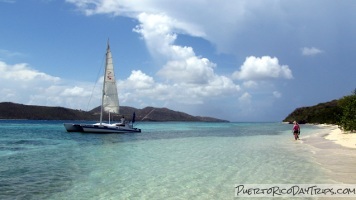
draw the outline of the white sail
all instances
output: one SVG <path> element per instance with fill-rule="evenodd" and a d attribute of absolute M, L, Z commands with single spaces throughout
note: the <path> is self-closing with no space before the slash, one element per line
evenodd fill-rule
<path fill-rule="evenodd" d="M 113 65 L 112 55 L 110 49 L 109 42 L 107 46 L 106 59 L 106 63 L 104 77 L 103 91 L 102 104 L 104 111 L 112 113 L 119 113 L 119 102 L 117 89 L 116 82 Z"/>

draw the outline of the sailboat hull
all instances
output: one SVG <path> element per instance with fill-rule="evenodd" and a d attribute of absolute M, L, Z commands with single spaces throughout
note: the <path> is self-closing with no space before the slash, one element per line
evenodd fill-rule
<path fill-rule="evenodd" d="M 77 132 L 96 133 L 122 133 L 137 132 L 141 132 L 141 129 L 130 127 L 132 126 L 127 125 L 123 126 L 112 124 L 75 124 L 65 123 L 64 125 L 68 133 L 69 132 Z"/>
<path fill-rule="evenodd" d="M 69 132 L 83 132 L 83 129 L 80 124 L 64 123 L 64 126 L 68 133 Z"/>

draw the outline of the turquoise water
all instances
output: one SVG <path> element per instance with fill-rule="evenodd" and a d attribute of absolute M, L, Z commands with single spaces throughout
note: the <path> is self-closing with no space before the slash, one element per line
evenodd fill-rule
<path fill-rule="evenodd" d="M 333 181 L 313 158 L 311 148 L 299 141 L 294 141 L 291 132 L 291 125 L 279 123 L 184 123 L 176 122 L 154 123 L 141 123 L 137 126 L 142 129 L 143 133 L 127 134 L 96 134 L 66 133 L 61 121 L 48 121 L 2 120 L 0 126 L 0 199 L 234 199 L 235 184 L 270 184 L 332 183 Z M 319 127 L 305 125 L 301 127 L 303 137 L 322 131 Z"/>

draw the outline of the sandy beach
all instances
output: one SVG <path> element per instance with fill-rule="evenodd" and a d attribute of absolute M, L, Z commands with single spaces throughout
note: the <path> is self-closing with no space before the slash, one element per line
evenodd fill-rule
<path fill-rule="evenodd" d="M 335 125 L 316 125 L 324 129 L 313 135 L 305 138 L 301 138 L 304 143 L 311 146 L 314 156 L 315 162 L 317 162 L 325 171 L 336 183 L 355 184 L 356 182 L 356 134 L 349 133 L 345 133 Z"/>
<path fill-rule="evenodd" d="M 356 133 L 349 133 L 345 132 L 338 128 L 338 126 L 334 125 L 320 125 L 323 126 L 330 126 L 331 132 L 324 138 L 332 141 L 335 143 L 345 147 L 352 148 L 356 148 Z"/>

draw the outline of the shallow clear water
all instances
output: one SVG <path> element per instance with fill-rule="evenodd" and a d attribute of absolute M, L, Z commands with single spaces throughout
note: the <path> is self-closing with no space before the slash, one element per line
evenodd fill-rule
<path fill-rule="evenodd" d="M 2 120 L 0 126 L 0 199 L 157 199 L 234 199 L 234 184 L 273 184 L 329 183 L 334 182 L 313 158 L 313 152 L 311 148 L 300 141 L 294 141 L 291 132 L 291 125 L 279 123 L 192 123 L 171 122 L 159 123 L 141 123 L 136 126 L 143 129 L 143 133 L 127 134 L 95 134 L 67 133 L 63 126 L 63 121 L 46 121 Z M 313 126 L 304 125 L 301 132 L 304 137 L 323 130 Z"/>

